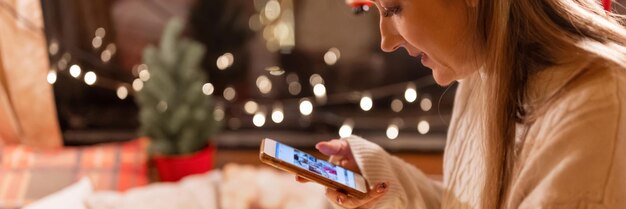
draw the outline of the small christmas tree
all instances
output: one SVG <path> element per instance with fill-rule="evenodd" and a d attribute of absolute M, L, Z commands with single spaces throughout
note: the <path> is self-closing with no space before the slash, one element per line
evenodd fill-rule
<path fill-rule="evenodd" d="M 209 138 L 218 131 L 220 124 L 213 118 L 212 97 L 203 94 L 202 87 L 206 82 L 207 76 L 199 67 L 206 49 L 201 44 L 186 38 L 180 38 L 184 25 L 179 19 L 174 18 L 166 26 L 162 35 L 159 48 L 150 45 L 144 50 L 143 61 L 148 67 L 149 77 L 141 90 L 137 92 L 136 101 L 140 108 L 139 119 L 141 124 L 140 129 L 141 134 L 152 139 L 149 150 L 150 154 L 178 155 L 196 152 L 206 147 L 209 143 Z"/>

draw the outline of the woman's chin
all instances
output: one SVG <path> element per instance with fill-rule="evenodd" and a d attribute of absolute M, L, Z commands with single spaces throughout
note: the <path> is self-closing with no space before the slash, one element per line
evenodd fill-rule
<path fill-rule="evenodd" d="M 448 75 L 443 75 L 437 70 L 433 69 L 432 72 L 433 77 L 436 83 L 441 86 L 447 86 L 451 84 L 454 80 L 452 76 Z"/>

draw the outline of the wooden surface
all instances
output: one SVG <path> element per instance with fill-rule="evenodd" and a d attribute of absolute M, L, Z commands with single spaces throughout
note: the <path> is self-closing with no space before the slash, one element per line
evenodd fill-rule
<path fill-rule="evenodd" d="M 405 152 L 401 153 L 391 153 L 394 155 L 404 160 L 418 168 L 428 175 L 433 176 L 438 176 L 442 175 L 443 158 L 442 153 L 410 153 Z M 222 150 L 217 151 L 215 166 L 219 168 L 228 163 L 248 164 L 265 166 L 259 161 L 259 154 L 258 150 Z M 306 152 L 312 154 L 321 159 L 328 159 L 316 150 L 303 150 Z"/>

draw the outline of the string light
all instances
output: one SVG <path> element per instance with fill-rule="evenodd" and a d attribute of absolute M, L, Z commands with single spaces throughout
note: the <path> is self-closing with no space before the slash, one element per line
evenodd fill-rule
<path fill-rule="evenodd" d="M 47 82 L 50 84 L 54 84 L 56 82 L 57 78 L 57 74 L 55 70 L 50 70 L 47 75 Z"/>
<path fill-rule="evenodd" d="M 229 86 L 230 87 L 225 88 L 223 92 L 223 95 L 226 100 L 230 101 L 234 101 L 236 97 L 236 92 L 234 88 Z"/>
<path fill-rule="evenodd" d="M 94 49 L 97 49 L 101 47 L 102 45 L 103 40 L 102 39 L 102 38 L 97 36 L 93 38 L 92 41 L 92 45 Z"/>
<path fill-rule="evenodd" d="M 255 114 L 253 113 L 257 112 L 259 107 L 257 103 L 253 101 L 247 101 L 244 105 L 244 109 L 246 113 L 251 114 Z"/>
<path fill-rule="evenodd" d="M 399 128 L 398 126 L 394 124 L 390 124 L 387 129 L 386 131 L 386 135 L 389 139 L 393 139 L 392 140 L 397 138 L 399 134 Z"/>
<path fill-rule="evenodd" d="M 420 106 L 422 110 L 426 112 L 430 110 L 432 107 L 432 102 L 430 98 L 426 97 L 424 99 L 423 97 L 421 101 L 420 102 Z"/>
<path fill-rule="evenodd" d="M 360 106 L 362 110 L 367 111 L 371 110 L 373 106 L 373 102 L 371 96 L 368 95 L 370 94 L 364 94 L 360 101 Z"/>
<path fill-rule="evenodd" d="M 115 54 L 117 49 L 116 45 L 113 43 L 109 43 L 106 48 L 106 50 L 110 52 L 110 54 Z"/>
<path fill-rule="evenodd" d="M 409 84 L 404 94 L 404 96 L 407 102 L 411 103 L 415 101 L 417 98 L 417 93 L 414 84 Z"/>
<path fill-rule="evenodd" d="M 148 81 L 150 78 L 150 74 L 148 70 L 146 68 L 145 70 L 141 70 L 139 73 L 139 78 L 144 82 Z"/>
<path fill-rule="evenodd" d="M 339 132 L 339 136 L 343 138 L 346 137 L 350 137 L 348 136 L 352 135 L 354 123 L 351 119 L 347 119 L 340 128 L 338 132 Z"/>
<path fill-rule="evenodd" d="M 161 101 L 157 104 L 156 108 L 158 111 L 162 113 L 167 111 L 168 107 L 168 106 L 167 102 L 163 101 Z"/>
<path fill-rule="evenodd" d="M 309 81 L 311 86 L 315 86 L 317 84 L 323 84 L 324 82 L 323 78 L 318 74 L 314 74 L 310 76 Z"/>
<path fill-rule="evenodd" d="M 317 97 L 322 97 L 326 95 L 326 89 L 324 85 L 320 83 L 321 84 L 316 84 L 313 88 L 314 95 Z"/>
<path fill-rule="evenodd" d="M 420 120 L 417 126 L 417 129 L 420 134 L 427 134 L 429 132 L 430 128 L 430 126 L 428 122 L 424 120 L 421 121 Z"/>
<path fill-rule="evenodd" d="M 212 95 L 214 91 L 214 86 L 210 83 L 206 83 L 202 86 L 202 90 L 203 94 L 208 95 Z"/>
<path fill-rule="evenodd" d="M 262 75 L 258 77 L 256 81 L 256 84 L 259 90 L 262 94 L 268 94 L 272 89 L 272 84 L 268 77 L 264 75 Z"/>
<path fill-rule="evenodd" d="M 106 34 L 106 30 L 102 27 L 100 27 L 96 29 L 95 33 L 95 37 L 104 38 Z"/>
<path fill-rule="evenodd" d="M 327 65 L 331 66 L 335 64 L 337 64 L 336 63 L 340 57 L 340 51 L 336 48 L 332 47 L 334 48 L 330 48 L 324 55 L 324 61 Z"/>
<path fill-rule="evenodd" d="M 127 99 L 128 93 L 128 89 L 124 86 L 119 86 L 116 91 L 116 95 L 117 95 L 119 99 L 124 100 L 126 97 Z"/>
<path fill-rule="evenodd" d="M 392 111 L 397 112 L 395 113 L 400 112 L 401 112 L 403 108 L 403 102 L 399 99 L 393 99 L 391 103 L 391 107 Z"/>
<path fill-rule="evenodd" d="M 274 0 L 271 0 L 267 2 L 265 6 L 264 13 L 265 17 L 269 20 L 272 21 L 276 19 L 280 16 L 281 10 L 280 4 L 278 1 Z"/>
<path fill-rule="evenodd" d="M 132 84 L 133 89 L 137 92 L 141 90 L 143 87 L 143 81 L 142 81 L 138 78 L 134 80 Z"/>
<path fill-rule="evenodd" d="M 101 60 L 106 63 L 107 62 L 109 62 L 112 57 L 112 53 L 107 49 L 107 50 L 102 51 L 101 56 Z"/>
<path fill-rule="evenodd" d="M 273 109 L 271 117 L 273 122 L 276 123 L 281 123 L 283 121 L 284 117 L 284 115 L 283 110 L 281 105 L 277 104 L 275 104 Z"/>
<path fill-rule="evenodd" d="M 222 54 L 224 55 L 219 56 L 216 62 L 216 65 L 219 70 L 224 70 L 230 67 L 231 67 L 234 62 L 234 58 L 233 54 L 229 53 Z"/>
<path fill-rule="evenodd" d="M 291 82 L 290 84 L 289 82 L 288 89 L 289 93 L 293 95 L 297 95 L 301 92 L 301 88 L 302 88 L 299 82 Z"/>
<path fill-rule="evenodd" d="M 90 71 L 86 73 L 84 77 L 84 82 L 88 85 L 93 85 L 97 80 L 97 76 L 94 72 Z"/>
<path fill-rule="evenodd" d="M 310 100 L 306 99 L 303 99 L 300 101 L 299 108 L 301 114 L 306 116 L 310 115 L 313 111 L 313 106 Z"/>
<path fill-rule="evenodd" d="M 271 75 L 278 76 L 283 74 L 286 72 L 283 69 L 277 66 L 270 66 L 272 67 L 268 67 L 264 69 L 269 72 Z"/>
<path fill-rule="evenodd" d="M 76 65 L 72 65 L 70 68 L 70 75 L 75 78 L 79 77 L 80 75 L 82 70 L 81 70 L 80 66 Z"/>
<path fill-rule="evenodd" d="M 299 78 L 297 74 L 295 73 L 289 73 L 286 77 L 285 79 L 288 84 L 291 83 L 295 82 L 299 82 Z"/>
<path fill-rule="evenodd" d="M 214 119 L 217 121 L 222 121 L 224 119 L 225 113 L 224 108 L 220 105 L 216 105 L 216 106 L 213 112 Z"/>
<path fill-rule="evenodd" d="M 55 40 L 51 40 L 51 42 L 48 49 L 49 50 L 49 54 L 52 55 L 56 55 L 58 53 L 59 49 L 59 45 L 57 41 Z"/>
<path fill-rule="evenodd" d="M 266 120 L 265 114 L 262 112 L 257 112 L 253 117 L 253 124 L 257 127 L 261 127 L 265 124 Z"/>

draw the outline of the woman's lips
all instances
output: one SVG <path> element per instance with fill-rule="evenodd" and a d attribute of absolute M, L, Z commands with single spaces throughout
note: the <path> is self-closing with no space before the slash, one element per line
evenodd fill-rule
<path fill-rule="evenodd" d="M 419 54 L 422 56 L 421 62 L 422 60 L 422 65 L 426 66 L 427 67 L 431 67 L 430 64 L 430 59 L 428 59 L 428 55 L 425 55 L 427 54 L 423 52 Z"/>

